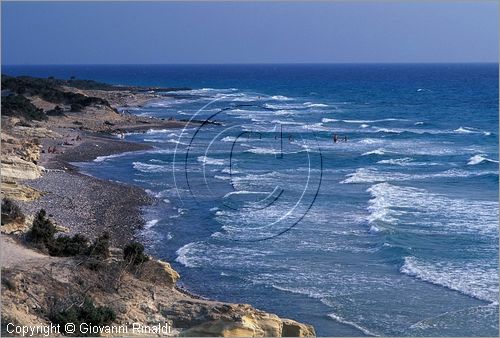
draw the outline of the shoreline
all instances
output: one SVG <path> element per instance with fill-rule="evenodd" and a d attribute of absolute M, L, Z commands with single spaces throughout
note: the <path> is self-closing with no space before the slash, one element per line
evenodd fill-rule
<path fill-rule="evenodd" d="M 123 247 L 138 238 L 138 233 L 146 223 L 142 209 L 159 201 L 141 187 L 128 183 L 115 182 L 110 178 L 99 178 L 86 173 L 78 167 L 77 162 L 92 162 L 98 158 L 137 151 L 147 151 L 155 148 L 145 143 L 127 141 L 112 136 L 126 132 L 185 127 L 190 121 L 166 120 L 119 113 L 115 104 L 104 106 L 89 106 L 82 112 L 68 112 L 39 121 L 27 120 L 22 117 L 2 116 L 2 143 L 8 146 L 2 148 L 2 197 L 14 200 L 26 217 L 22 222 L 12 221 L 2 231 L 2 252 L 19 253 L 19 258 L 2 267 L 2 292 L 3 298 L 2 323 L 7 318 L 26 325 L 33 325 L 37 322 L 50 322 L 47 312 L 51 313 L 52 299 L 59 298 L 64 302 L 72 301 L 67 296 L 81 293 L 92 298 L 98 304 L 111 305 L 117 316 L 115 324 L 136 322 L 169 323 L 176 329 L 173 335 L 204 336 L 314 336 L 315 332 L 312 326 L 259 310 L 247 304 L 227 303 L 209 299 L 192 293 L 182 283 L 176 284 L 181 276 L 167 263 L 152 257 L 136 270 L 123 268 Z M 111 256 L 102 262 L 102 269 L 82 266 L 82 256 L 50 256 L 34 249 L 23 241 L 24 235 L 31 227 L 33 216 L 41 209 L 45 209 L 50 220 L 66 235 L 84 234 L 91 242 L 106 232 L 110 234 Z M 43 111 L 54 108 L 52 103 L 30 96 L 30 102 Z M 146 98 L 134 93 L 131 97 L 132 102 Z M 130 97 L 117 90 L 119 98 Z M 18 281 L 22 281 L 23 289 L 18 289 Z"/>
<path fill-rule="evenodd" d="M 144 189 L 134 185 L 96 177 L 84 172 L 77 166 L 71 163 L 83 162 L 91 162 L 101 156 L 118 155 L 129 152 L 148 150 L 153 148 L 145 144 L 114 139 L 104 134 L 82 135 L 83 142 L 71 148 L 67 148 L 65 152 L 45 159 L 42 153 L 41 163 L 47 171 L 37 179 L 23 182 L 29 187 L 46 192 L 38 200 L 20 203 L 23 210 L 28 213 L 33 214 L 38 210 L 44 208 L 56 223 L 64 226 L 68 229 L 67 233 L 72 235 L 81 233 L 92 239 L 100 235 L 105 231 L 110 233 L 113 245 L 122 246 L 135 239 L 139 230 L 143 228 L 146 222 L 143 217 L 142 208 L 152 205 L 156 202 L 155 198 L 147 193 Z"/>

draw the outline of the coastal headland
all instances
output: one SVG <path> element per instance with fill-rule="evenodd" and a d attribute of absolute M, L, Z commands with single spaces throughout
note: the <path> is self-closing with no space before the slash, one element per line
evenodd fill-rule
<path fill-rule="evenodd" d="M 86 175 L 70 163 L 87 161 L 124 152 L 149 150 L 150 146 L 121 139 L 122 134 L 153 129 L 182 128 L 187 121 L 158 119 L 133 115 L 128 110 L 169 96 L 169 92 L 185 88 L 149 88 L 118 86 L 83 80 L 66 80 L 3 76 L 2 81 L 2 149 L 2 224 L 1 228 L 2 294 L 2 336 L 22 335 L 21 327 L 40 329 L 63 324 L 54 335 L 63 335 L 216 336 L 315 336 L 312 326 L 261 311 L 247 304 L 224 303 L 195 296 L 175 285 L 181 276 L 166 262 L 143 255 L 134 236 L 144 225 L 140 209 L 156 200 L 139 187 L 99 179 Z M 55 249 L 42 245 L 32 245 L 33 226 L 40 223 L 53 225 L 57 231 L 56 237 L 64 236 L 65 249 L 54 255 Z M 85 243 L 84 248 L 106 247 L 105 254 L 99 256 L 84 251 L 72 252 L 76 243 Z M 87 324 L 72 332 L 67 323 Z M 94 320 L 91 329 L 85 319 Z M 130 247 L 138 250 L 129 255 Z"/>

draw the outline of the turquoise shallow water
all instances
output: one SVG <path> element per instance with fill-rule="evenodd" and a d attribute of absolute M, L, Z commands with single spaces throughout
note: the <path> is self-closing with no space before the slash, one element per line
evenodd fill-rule
<path fill-rule="evenodd" d="M 236 302 L 247 302 L 266 310 L 313 324 L 319 335 L 471 335 L 498 336 L 498 65 L 241 65 L 229 66 L 95 66 L 3 67 L 6 74 L 88 78 L 119 84 L 181 86 L 194 88 L 128 112 L 158 117 L 209 119 L 222 123 L 181 130 L 163 130 L 127 135 L 127 139 L 151 143 L 155 150 L 101 158 L 81 166 L 93 175 L 140 185 L 161 201 L 144 212 L 148 224 L 140 236 L 151 252 L 174 263 L 187 289 L 207 297 Z M 334 144 L 332 135 L 337 134 L 341 141 Z"/>

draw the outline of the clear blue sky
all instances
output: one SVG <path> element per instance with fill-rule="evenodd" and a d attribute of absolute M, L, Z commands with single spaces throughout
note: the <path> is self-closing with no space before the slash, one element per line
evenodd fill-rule
<path fill-rule="evenodd" d="M 498 3 L 478 1 L 452 3 L 448 2 L 426 3 L 360 3 L 319 2 L 315 3 L 230 3 L 224 2 L 160 3 L 156 2 L 88 3 L 10 3 L 2 1 L 2 64 L 111 64 L 216 63 L 270 63 L 401 62 L 498 62 Z"/>

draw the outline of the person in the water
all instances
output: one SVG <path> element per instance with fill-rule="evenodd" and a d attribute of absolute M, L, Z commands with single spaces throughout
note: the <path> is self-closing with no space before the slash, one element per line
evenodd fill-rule
<path fill-rule="evenodd" d="M 337 134 L 334 134 L 333 137 L 333 142 L 336 143 L 338 142 L 338 138 Z"/>

